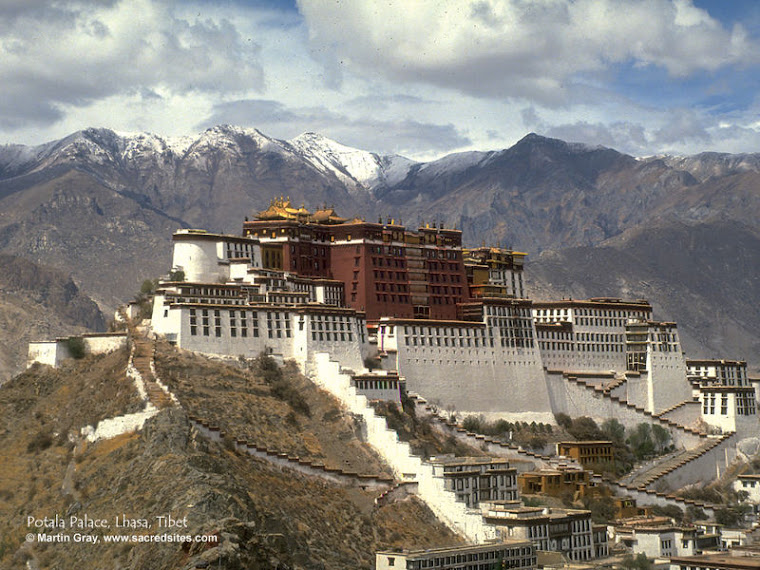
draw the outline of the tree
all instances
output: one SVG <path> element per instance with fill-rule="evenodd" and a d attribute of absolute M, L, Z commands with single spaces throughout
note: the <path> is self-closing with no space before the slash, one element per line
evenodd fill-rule
<path fill-rule="evenodd" d="M 604 435 L 593 419 L 583 416 L 572 420 L 571 426 L 566 430 L 575 438 L 580 441 L 604 440 Z"/>
<path fill-rule="evenodd" d="M 670 433 L 666 429 L 659 425 L 656 424 L 652 426 L 652 435 L 656 449 L 658 454 L 662 454 L 666 452 L 670 445 L 671 437 Z"/>
<path fill-rule="evenodd" d="M 185 274 L 183 270 L 174 270 L 169 273 L 169 281 L 176 282 L 181 282 L 185 281 Z"/>
<path fill-rule="evenodd" d="M 652 435 L 652 430 L 650 424 L 646 423 L 639 423 L 630 433 L 627 441 L 636 458 L 640 460 L 653 456 L 656 450 Z"/>
<path fill-rule="evenodd" d="M 614 520 L 616 513 L 615 503 L 611 497 L 603 496 L 595 498 L 584 497 L 584 504 L 585 508 L 591 511 L 592 521 L 597 524 L 604 524 Z"/>
<path fill-rule="evenodd" d="M 678 523 L 682 522 L 684 518 L 684 513 L 682 509 L 675 505 L 667 505 L 663 506 L 657 505 L 653 505 L 652 510 L 653 514 L 660 516 L 666 516 L 673 519 Z"/>
<path fill-rule="evenodd" d="M 745 514 L 747 514 L 751 509 L 750 505 L 744 504 L 732 504 L 715 510 L 715 519 L 717 523 L 729 527 L 734 527 L 739 526 L 743 523 Z"/>
<path fill-rule="evenodd" d="M 71 336 L 66 341 L 66 346 L 69 353 L 72 358 L 77 359 L 83 359 L 86 353 L 86 349 L 84 339 L 80 336 Z"/>
<path fill-rule="evenodd" d="M 558 425 L 567 430 L 571 427 L 572 423 L 572 418 L 567 414 L 560 412 L 555 414 L 555 419 Z"/>
<path fill-rule="evenodd" d="M 708 519 L 707 515 L 702 508 L 698 507 L 695 505 L 689 505 L 686 510 L 684 517 L 685 522 L 693 523 L 694 521 L 698 521 Z"/>
<path fill-rule="evenodd" d="M 625 428 L 616 418 L 611 418 L 606 420 L 602 423 L 601 430 L 607 438 L 615 443 L 623 443 L 625 439 Z"/>
<path fill-rule="evenodd" d="M 144 297 L 152 294 L 155 292 L 157 285 L 157 280 L 146 279 L 143 282 L 140 289 L 140 294 Z"/>
<path fill-rule="evenodd" d="M 462 427 L 468 431 L 474 433 L 481 433 L 482 427 L 484 420 L 483 416 L 477 417 L 479 416 L 469 415 L 462 420 Z"/>

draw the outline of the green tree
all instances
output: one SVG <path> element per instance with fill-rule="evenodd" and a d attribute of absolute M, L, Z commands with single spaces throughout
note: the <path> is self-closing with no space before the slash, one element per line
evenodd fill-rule
<path fill-rule="evenodd" d="M 591 511 L 592 521 L 597 524 L 604 524 L 610 522 L 615 518 L 616 510 L 614 502 L 611 497 L 602 496 L 600 497 L 590 498 L 588 497 L 584 498 L 584 504 L 585 508 Z"/>
<path fill-rule="evenodd" d="M 646 423 L 639 423 L 634 429 L 630 431 L 627 442 L 636 458 L 640 460 L 651 457 L 655 455 L 656 449 L 652 434 L 652 430 L 650 424 Z"/>
<path fill-rule="evenodd" d="M 682 522 L 684 518 L 684 513 L 682 509 L 675 505 L 665 505 L 667 506 L 653 505 L 652 510 L 653 514 L 660 516 L 666 516 L 673 519 L 678 523 Z"/>
<path fill-rule="evenodd" d="M 729 527 L 735 527 L 743 525 L 745 515 L 752 509 L 748 504 L 734 504 L 719 508 L 715 510 L 715 519 L 717 523 Z"/>
<path fill-rule="evenodd" d="M 656 424 L 652 426 L 652 437 L 658 454 L 662 454 L 666 452 L 670 446 L 671 436 L 668 430 L 659 425 Z"/>
<path fill-rule="evenodd" d="M 140 290 L 140 294 L 144 297 L 153 294 L 157 287 L 159 281 L 147 279 L 143 281 Z"/>
<path fill-rule="evenodd" d="M 481 416 L 468 415 L 470 416 L 466 416 L 462 422 L 462 427 L 468 431 L 474 433 L 482 433 L 482 427 L 485 419 Z"/>
<path fill-rule="evenodd" d="M 560 412 L 555 414 L 555 419 L 558 425 L 567 430 L 571 427 L 572 423 L 572 418 L 567 414 Z"/>
<path fill-rule="evenodd" d="M 184 271 L 180 270 L 175 270 L 170 272 L 168 277 L 169 281 L 176 282 L 181 282 L 185 281 L 185 275 Z"/>
<path fill-rule="evenodd" d="M 85 357 L 86 352 L 84 339 L 80 336 L 71 336 L 66 341 L 66 346 L 69 353 L 72 358 L 77 359 L 81 359 Z"/>
<path fill-rule="evenodd" d="M 567 430 L 575 438 L 580 441 L 604 440 L 604 435 L 593 419 L 584 416 L 573 419 L 571 425 Z"/>
<path fill-rule="evenodd" d="M 611 418 L 604 421 L 601 426 L 601 430 L 606 438 L 615 443 L 623 443 L 625 439 L 625 428 L 616 418 Z"/>

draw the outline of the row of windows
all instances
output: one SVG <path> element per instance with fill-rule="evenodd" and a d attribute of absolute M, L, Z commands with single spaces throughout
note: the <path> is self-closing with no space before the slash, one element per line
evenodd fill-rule
<path fill-rule="evenodd" d="M 421 337 L 406 337 L 405 342 L 406 346 L 442 346 L 446 347 L 450 346 L 455 347 L 480 347 L 482 342 L 483 347 L 489 346 L 488 340 L 490 340 L 490 346 L 493 347 L 493 339 L 465 338 L 459 338 L 457 344 L 457 339 L 453 338 L 445 337 L 443 339 L 440 337 L 431 338 Z"/>
<path fill-rule="evenodd" d="M 238 288 L 211 287 L 205 286 L 195 286 L 191 287 L 181 287 L 181 294 L 186 295 L 210 297 L 241 297 L 241 290 Z"/>
<path fill-rule="evenodd" d="M 537 316 L 547 316 L 551 317 L 562 316 L 568 317 L 572 314 L 579 316 L 601 317 L 614 318 L 640 318 L 644 319 L 649 317 L 649 311 L 626 310 L 614 309 L 616 310 L 604 309 L 578 308 L 536 308 L 534 310 Z"/>
<path fill-rule="evenodd" d="M 461 283 L 461 275 L 456 273 L 454 274 L 449 274 L 441 273 L 443 274 L 434 273 L 430 273 L 430 281 L 433 282 L 449 282 L 449 281 L 457 283 Z"/>
<path fill-rule="evenodd" d="M 587 352 L 612 353 L 622 353 L 626 350 L 623 345 L 613 344 L 589 344 L 566 342 L 544 341 L 539 341 L 539 345 L 540 349 L 548 351 Z"/>
<path fill-rule="evenodd" d="M 233 258 L 249 258 L 253 260 L 254 249 L 253 248 L 253 244 L 234 242 L 225 242 L 226 248 L 226 256 L 228 259 Z"/>
<path fill-rule="evenodd" d="M 387 279 L 392 280 L 398 280 L 407 281 L 407 272 L 399 272 L 380 270 L 374 270 L 374 276 L 376 280 L 381 279 L 386 279 L 386 273 L 387 275 Z M 356 279 L 358 279 L 358 272 L 355 272 L 354 277 Z"/>
<path fill-rule="evenodd" d="M 354 336 L 351 330 L 351 321 L 334 316 L 311 315 L 312 340 L 343 341 L 352 341 Z M 212 336 L 222 337 L 225 329 L 222 325 L 222 315 L 220 310 L 199 309 L 191 308 L 189 314 L 190 335 Z M 231 337 L 259 337 L 259 328 L 258 313 L 254 311 L 238 310 L 227 311 L 229 332 Z M 292 338 L 290 314 L 286 312 L 270 311 L 266 313 L 267 338 Z M 303 319 L 299 323 L 299 329 L 303 330 Z M 364 342 L 363 330 L 360 335 L 361 342 Z M 360 332 L 363 325 L 360 322 Z"/>
<path fill-rule="evenodd" d="M 378 291 L 403 292 L 408 292 L 408 285 L 402 283 L 396 284 L 392 283 L 388 284 L 384 283 L 375 283 L 375 290 Z"/>
<path fill-rule="evenodd" d="M 394 380 L 355 380 L 355 387 L 360 390 L 398 390 L 398 381 Z"/>
<path fill-rule="evenodd" d="M 528 547 L 520 547 L 522 548 L 501 549 L 492 551 L 473 553 L 461 554 L 431 558 L 424 560 L 409 561 L 407 568 L 443 568 L 453 564 L 468 562 L 485 561 L 491 560 L 496 561 L 507 560 L 508 562 L 517 561 L 516 558 L 522 556 L 532 556 L 532 549 Z M 528 567 L 535 560 L 530 558 L 520 563 Z M 485 568 L 492 568 L 492 565 L 485 565 Z"/>
<path fill-rule="evenodd" d="M 526 307 L 504 306 L 497 306 L 485 305 L 485 314 L 491 316 L 521 317 L 530 319 L 532 317 L 530 309 Z"/>
<path fill-rule="evenodd" d="M 405 303 L 409 303 L 409 295 L 397 295 L 393 294 L 389 295 L 387 294 L 379 293 L 375 295 L 378 302 Z M 352 300 L 355 301 L 355 294 L 352 293 Z"/>
<path fill-rule="evenodd" d="M 404 259 L 400 259 L 382 258 L 372 257 L 372 265 L 382 267 L 382 266 L 391 267 L 404 268 L 406 267 L 406 263 Z M 355 257 L 355 266 L 359 266 L 359 257 Z"/>
<path fill-rule="evenodd" d="M 328 254 L 325 247 L 312 247 L 309 253 L 309 246 L 301 246 L 299 249 L 299 253 L 302 255 L 307 255 L 310 253 L 314 256 L 320 256 L 324 257 Z M 296 246 L 291 244 L 290 249 L 291 254 L 296 254 Z"/>

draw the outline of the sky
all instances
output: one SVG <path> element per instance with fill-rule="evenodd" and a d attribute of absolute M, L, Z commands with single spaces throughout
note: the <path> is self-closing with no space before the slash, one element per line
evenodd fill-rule
<path fill-rule="evenodd" d="M 607 146 L 639 157 L 662 153 L 689 154 L 705 151 L 760 153 L 760 2 L 749 0 L 73 0 L 0 0 L 0 144 L 40 144 L 88 127 L 105 127 L 121 132 L 149 132 L 169 137 L 194 135 L 217 123 L 256 128 L 270 137 L 288 139 L 310 130 L 350 146 L 381 153 L 396 153 L 427 161 L 453 152 L 507 148 L 531 132 L 568 141 Z"/>

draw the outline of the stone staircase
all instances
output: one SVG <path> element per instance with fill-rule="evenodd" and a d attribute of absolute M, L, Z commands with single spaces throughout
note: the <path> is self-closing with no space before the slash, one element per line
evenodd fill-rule
<path fill-rule="evenodd" d="M 656 461 L 645 464 L 619 481 L 625 485 L 637 488 L 648 488 L 655 484 L 661 478 L 677 470 L 685 467 L 691 462 L 701 457 L 716 447 L 722 444 L 735 435 L 733 432 L 722 436 L 709 438 L 694 449 L 683 451 L 663 457 Z"/>
<path fill-rule="evenodd" d="M 159 410 L 164 408 L 173 406 L 175 403 L 168 391 L 159 385 L 155 373 L 154 359 L 155 355 L 155 342 L 147 339 L 141 336 L 132 336 L 134 348 L 133 357 L 133 365 L 142 377 L 149 401 Z"/>

